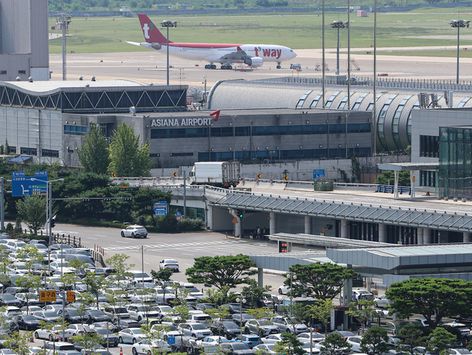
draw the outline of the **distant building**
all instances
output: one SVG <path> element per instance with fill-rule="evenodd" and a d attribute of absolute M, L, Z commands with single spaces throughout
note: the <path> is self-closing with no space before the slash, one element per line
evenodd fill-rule
<path fill-rule="evenodd" d="M 34 80 L 49 80 L 49 60 L 48 37 L 48 0 L 0 0 L 0 81 L 17 80 L 26 80 L 30 77 Z"/>

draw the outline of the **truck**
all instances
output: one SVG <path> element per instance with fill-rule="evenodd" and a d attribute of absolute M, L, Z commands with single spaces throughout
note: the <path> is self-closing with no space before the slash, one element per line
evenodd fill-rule
<path fill-rule="evenodd" d="M 189 175 L 191 180 L 192 184 L 205 184 L 224 187 L 235 186 L 238 184 L 240 177 L 240 163 L 237 161 L 227 161 L 225 162 L 195 162 L 193 167 Z"/>

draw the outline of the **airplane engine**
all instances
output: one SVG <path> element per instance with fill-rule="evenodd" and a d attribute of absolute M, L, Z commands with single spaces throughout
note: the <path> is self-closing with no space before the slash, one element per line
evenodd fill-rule
<path fill-rule="evenodd" d="M 259 57 L 250 57 L 252 58 L 248 58 L 245 60 L 245 64 L 252 67 L 259 67 L 263 65 L 263 58 Z"/>
<path fill-rule="evenodd" d="M 160 50 L 162 48 L 161 44 L 157 43 L 153 43 L 152 42 L 151 47 L 156 50 Z"/>

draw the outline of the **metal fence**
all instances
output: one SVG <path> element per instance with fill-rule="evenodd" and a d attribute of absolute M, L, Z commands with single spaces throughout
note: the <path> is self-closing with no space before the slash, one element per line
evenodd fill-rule
<path fill-rule="evenodd" d="M 443 91 L 468 92 L 472 92 L 472 81 L 462 81 L 458 84 L 453 80 L 423 79 L 386 78 L 381 76 L 376 82 L 378 88 L 405 90 L 422 90 Z M 285 77 L 281 78 L 256 80 L 255 82 L 263 84 L 266 83 L 276 83 L 288 85 L 313 86 L 318 86 L 322 85 L 322 78 L 296 77 Z M 373 87 L 373 79 L 370 77 L 351 77 L 351 87 L 356 88 Z M 347 87 L 347 81 L 344 76 L 337 77 L 331 76 L 325 78 L 325 84 L 330 86 Z"/>

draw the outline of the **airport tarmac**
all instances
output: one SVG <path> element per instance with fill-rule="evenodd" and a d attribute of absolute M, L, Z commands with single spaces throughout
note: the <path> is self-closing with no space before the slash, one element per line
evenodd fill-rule
<path fill-rule="evenodd" d="M 141 52 L 68 54 L 67 61 L 67 79 L 76 80 L 81 76 L 86 80 L 94 76 L 99 80 L 122 79 L 132 80 L 142 83 L 166 84 L 166 57 L 165 52 L 149 51 Z M 289 62 L 284 62 L 281 70 L 275 69 L 275 63 L 265 63 L 262 67 L 248 71 L 246 65 L 236 65 L 243 70 L 208 70 L 204 69 L 205 62 L 199 62 L 170 56 L 170 84 L 180 84 L 195 87 L 203 87 L 206 79 L 208 89 L 219 80 L 238 79 L 251 80 L 269 78 L 280 76 L 320 77 L 322 72 L 314 69 L 321 66 L 321 51 L 317 49 L 297 49 L 298 57 Z M 456 57 L 401 56 L 377 55 L 377 73 L 383 77 L 430 79 L 455 80 L 456 70 Z M 351 54 L 354 62 L 352 66 L 352 75 L 360 77 L 372 76 L 373 68 L 373 54 Z M 62 64 L 61 55 L 54 54 L 49 57 L 53 80 L 62 80 Z M 460 71 L 462 80 L 472 80 L 472 58 L 462 58 Z M 336 55 L 334 49 L 327 49 L 326 54 L 327 75 L 334 75 L 336 68 Z M 347 68 L 347 54 L 342 54 L 340 58 L 340 73 L 345 75 Z M 289 70 L 291 62 L 301 64 L 302 72 Z M 369 51 L 364 49 L 353 49 L 353 51 Z"/>

